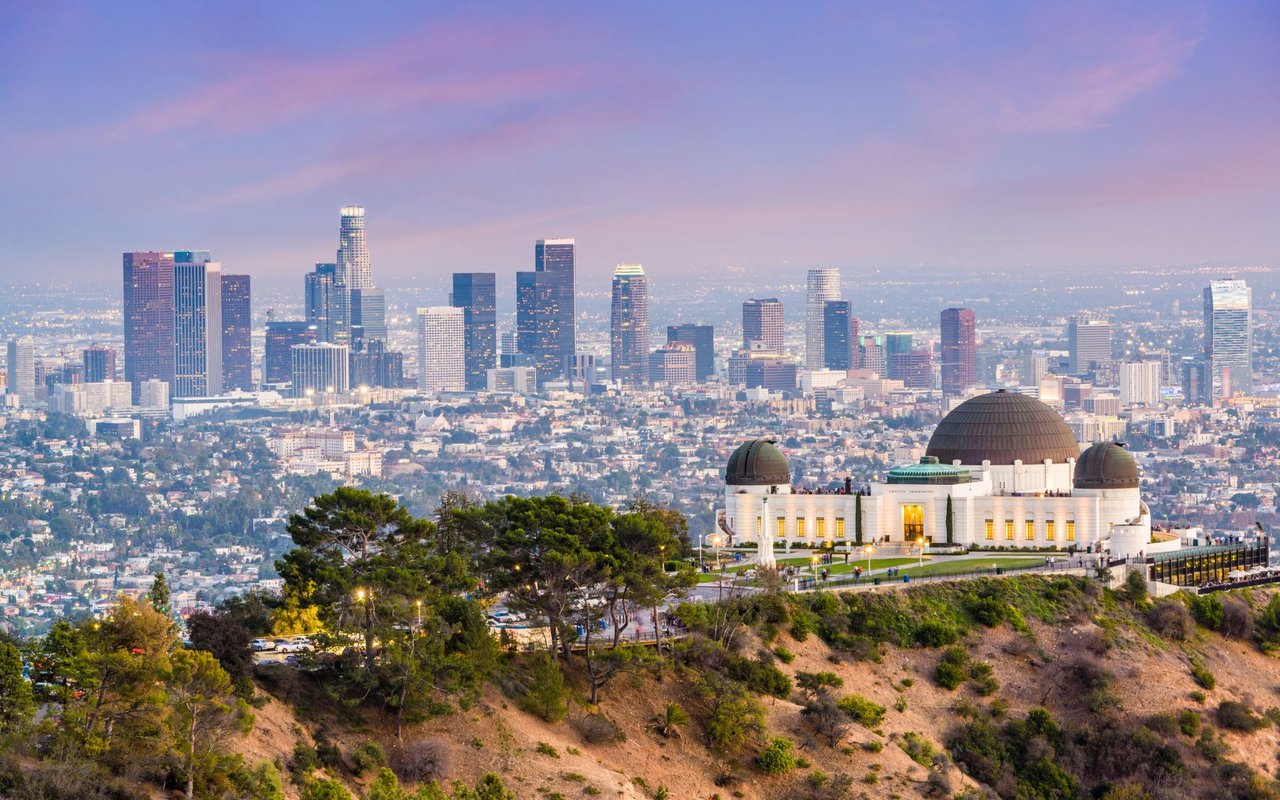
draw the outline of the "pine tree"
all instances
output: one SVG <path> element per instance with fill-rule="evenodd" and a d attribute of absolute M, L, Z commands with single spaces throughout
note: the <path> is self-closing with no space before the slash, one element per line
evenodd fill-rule
<path fill-rule="evenodd" d="M 147 597 L 152 607 L 158 612 L 166 616 L 171 616 L 170 604 L 171 600 L 171 594 L 163 572 L 156 572 L 154 576 L 154 580 Z"/>
<path fill-rule="evenodd" d="M 855 541 L 857 545 L 863 545 L 863 522 L 861 493 L 855 494 Z"/>
<path fill-rule="evenodd" d="M 948 495 L 946 501 L 946 505 L 945 512 L 946 516 L 945 520 L 946 540 L 947 544 L 954 544 L 954 514 L 952 496 Z"/>

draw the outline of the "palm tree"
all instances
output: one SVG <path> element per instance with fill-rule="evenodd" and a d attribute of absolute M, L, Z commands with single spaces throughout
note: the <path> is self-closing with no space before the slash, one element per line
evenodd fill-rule
<path fill-rule="evenodd" d="M 666 738 L 678 738 L 681 733 L 681 729 L 689 723 L 689 717 L 686 711 L 677 703 L 672 702 L 667 705 L 662 713 L 657 714 L 649 721 L 647 728 Z"/>

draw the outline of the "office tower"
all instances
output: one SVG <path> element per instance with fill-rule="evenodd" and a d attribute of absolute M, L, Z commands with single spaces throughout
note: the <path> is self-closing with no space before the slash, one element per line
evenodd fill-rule
<path fill-rule="evenodd" d="M 349 390 L 349 349 L 346 345 L 319 342 L 311 344 L 294 345 L 291 349 L 292 396 L 301 397 L 324 393 L 333 394 L 343 394 Z"/>
<path fill-rule="evenodd" d="M 223 362 L 222 381 L 224 391 L 250 391 L 254 388 L 252 376 L 251 305 L 251 281 L 249 275 L 228 275 L 222 275 L 222 358 Z"/>
<path fill-rule="evenodd" d="M 222 351 L 222 285 L 221 264 L 199 258 L 183 259 L 179 253 L 175 253 L 174 278 L 174 336 L 175 367 L 172 397 L 199 397 L 220 395 L 222 391 L 223 364 Z"/>
<path fill-rule="evenodd" d="M 299 321 L 268 321 L 266 328 L 263 381 L 267 386 L 290 383 L 292 379 L 292 347 L 301 344 L 311 344 L 317 342 L 316 325 L 302 319 Z"/>
<path fill-rule="evenodd" d="M 743 303 L 743 349 L 747 350 L 760 349 L 776 355 L 782 355 L 785 351 L 783 336 L 783 304 L 775 298 L 766 299 L 750 299 Z M 759 343 L 761 348 L 753 348 L 753 342 Z"/>
<path fill-rule="evenodd" d="M 764 357 L 750 359 L 745 366 L 745 384 L 747 388 L 764 388 L 770 391 L 788 392 L 796 390 L 798 377 L 798 369 L 796 364 L 787 359 L 776 356 L 768 355 Z"/>
<path fill-rule="evenodd" d="M 649 357 L 648 371 L 650 382 L 671 385 L 689 385 L 697 382 L 697 353 L 694 345 L 678 341 L 668 343 L 652 352 Z"/>
<path fill-rule="evenodd" d="M 174 259 L 172 254 L 156 252 L 125 252 L 123 256 L 124 379 L 132 383 L 135 403 L 138 399 L 141 382 L 154 378 L 170 383 L 174 377 Z"/>
<path fill-rule="evenodd" d="M 1204 290 L 1204 358 L 1208 372 L 1207 380 L 1212 383 L 1214 399 L 1228 399 L 1236 393 L 1246 393 L 1252 389 L 1252 343 L 1251 290 L 1243 280 L 1213 280 Z"/>
<path fill-rule="evenodd" d="M 350 352 L 349 382 L 351 386 L 363 388 L 401 388 L 403 381 L 403 356 L 400 352 L 387 351 L 385 343 L 379 339 L 372 339 L 364 344 L 363 350 Z"/>
<path fill-rule="evenodd" d="M 905 389 L 928 390 L 934 388 L 933 377 L 933 355 L 930 347 L 912 348 L 905 352 L 900 351 L 890 352 L 886 341 L 886 370 L 890 378 L 903 381 Z"/>
<path fill-rule="evenodd" d="M 1038 386 L 1040 381 L 1051 372 L 1049 365 L 1050 358 L 1046 351 L 1034 350 L 1024 353 L 1019 376 L 1021 385 L 1026 386 Z"/>
<path fill-rule="evenodd" d="M 1120 399 L 1124 406 L 1145 405 L 1157 405 L 1160 401 L 1161 373 L 1161 363 L 1157 361 L 1124 362 L 1119 368 L 1119 377 Z"/>
<path fill-rule="evenodd" d="M 859 360 L 861 369 L 868 370 L 882 377 L 886 376 L 886 367 L 884 343 L 883 336 L 873 335 L 864 335 L 859 338 Z"/>
<path fill-rule="evenodd" d="M 965 308 L 949 308 L 941 311 L 941 380 L 943 393 L 950 395 L 960 395 L 977 384 L 976 375 L 977 370 L 976 319 L 973 311 Z"/>
<path fill-rule="evenodd" d="M 825 368 L 824 348 L 825 328 L 825 302 L 840 300 L 841 291 L 839 270 L 835 268 L 817 268 L 808 270 L 806 285 L 806 345 L 805 366 L 806 370 L 817 370 Z"/>
<path fill-rule="evenodd" d="M 517 333 L 520 352 L 533 356 L 537 367 L 539 382 L 563 377 L 567 358 L 574 356 L 576 345 L 575 310 L 575 244 L 573 239 L 547 239 L 537 241 L 535 247 L 535 271 L 517 273 Z"/>
<path fill-rule="evenodd" d="M 667 343 L 681 342 L 693 345 L 695 353 L 696 382 L 702 383 L 715 374 L 715 358 L 714 327 L 710 325 L 683 324 L 675 326 L 667 326 Z"/>
<path fill-rule="evenodd" d="M 534 356 L 520 351 L 518 341 L 518 334 L 514 332 L 507 332 L 502 335 L 502 349 L 499 359 L 500 368 L 523 367 L 536 367 L 536 361 Z"/>
<path fill-rule="evenodd" d="M 907 362 L 895 357 L 909 354 L 913 349 L 913 335 L 908 333 L 889 333 L 884 335 L 886 371 L 885 377 L 890 379 L 903 380 L 903 374 L 898 373 L 899 366 L 906 367 Z"/>
<path fill-rule="evenodd" d="M 485 390 L 488 385 L 488 370 L 494 367 L 497 361 L 496 342 L 497 329 L 496 318 L 496 273 L 454 273 L 450 305 L 463 309 L 465 332 L 466 388 L 470 390 Z"/>
<path fill-rule="evenodd" d="M 139 400 L 137 404 L 142 408 L 151 409 L 168 409 L 170 404 L 169 400 L 170 383 L 159 379 L 150 379 L 139 383 Z"/>
<path fill-rule="evenodd" d="M 1069 322 L 1067 330 L 1068 348 L 1068 372 L 1073 375 L 1085 375 L 1097 368 L 1109 365 L 1112 359 L 1112 329 L 1108 322 L 1097 320 L 1088 320 L 1072 317 Z"/>
<path fill-rule="evenodd" d="M 316 327 L 316 341 L 323 342 L 347 343 L 349 339 L 349 295 L 337 281 L 337 265 L 332 263 L 316 263 L 314 271 L 305 275 L 305 320 Z"/>
<path fill-rule="evenodd" d="M 843 371 L 860 368 L 858 341 L 859 321 L 852 316 L 850 302 L 846 300 L 833 300 L 824 303 L 823 316 L 823 339 L 824 368 L 832 370 Z"/>
<path fill-rule="evenodd" d="M 465 364 L 465 317 L 463 309 L 451 306 L 418 308 L 418 370 L 417 389 L 426 392 L 464 391 L 466 387 Z"/>
<path fill-rule="evenodd" d="M 362 289 L 373 288 L 370 256 L 366 238 L 365 225 L 365 209 L 361 206 L 350 206 L 340 209 L 340 238 L 336 264 L 336 282 L 345 286 L 349 289 Z"/>
<path fill-rule="evenodd" d="M 504 367 L 488 370 L 486 388 L 488 392 L 515 394 L 532 394 L 537 391 L 536 378 L 536 367 Z"/>
<path fill-rule="evenodd" d="M 637 387 L 646 385 L 649 380 L 650 333 L 647 279 L 642 266 L 637 264 L 619 264 L 615 269 L 612 281 L 610 342 L 612 380 L 624 386 Z"/>
<path fill-rule="evenodd" d="M 1212 401 L 1211 391 L 1213 383 L 1208 378 L 1205 361 L 1198 359 L 1186 357 L 1180 361 L 1180 372 L 1183 400 L 1185 405 L 1211 405 Z"/>
<path fill-rule="evenodd" d="M 9 340 L 6 367 L 6 394 L 17 395 L 22 403 L 29 403 L 36 400 L 36 368 L 33 339 L 25 336 Z"/>
<path fill-rule="evenodd" d="M 359 349 L 371 342 L 386 342 L 388 334 L 386 319 L 386 309 L 385 290 L 375 287 L 352 289 L 348 292 L 350 319 L 350 339 L 354 347 Z"/>
<path fill-rule="evenodd" d="M 87 382 L 99 382 L 116 379 L 116 351 L 112 348 L 95 344 L 82 350 L 83 380 Z"/>

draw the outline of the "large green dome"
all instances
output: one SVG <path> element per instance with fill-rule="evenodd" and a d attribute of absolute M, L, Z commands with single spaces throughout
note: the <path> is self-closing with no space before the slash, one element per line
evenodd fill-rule
<path fill-rule="evenodd" d="M 789 465 L 785 456 L 771 440 L 755 440 L 742 445 L 733 452 L 728 461 L 725 477 L 727 485 L 757 486 L 762 485 L 790 485 Z"/>
<path fill-rule="evenodd" d="M 1029 396 L 1002 390 L 971 398 L 953 409 L 938 425 L 929 441 L 926 455 L 935 457 L 943 464 L 981 465 L 985 460 L 994 465 L 1013 465 L 1016 460 L 1026 464 L 1038 464 L 1048 460 L 1061 464 L 1080 456 L 1080 448 L 1073 433 L 1059 414 L 1046 404 Z"/>

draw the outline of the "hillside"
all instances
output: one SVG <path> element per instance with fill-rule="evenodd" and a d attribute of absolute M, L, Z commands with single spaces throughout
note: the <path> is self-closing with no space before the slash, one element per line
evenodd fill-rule
<path fill-rule="evenodd" d="M 1263 798 L 1280 796 L 1270 777 L 1280 773 L 1280 665 L 1246 632 L 1234 639 L 1192 622 L 1185 598 L 1161 603 L 1110 592 L 1081 579 L 1019 578 L 925 586 L 877 596 L 758 598 L 733 611 L 742 624 L 726 650 L 697 633 L 676 647 L 675 664 L 663 671 L 651 666 L 617 676 L 602 692 L 598 708 L 587 707 L 580 663 L 568 670 L 573 696 L 566 719 L 551 723 L 519 708 L 529 658 L 511 659 L 472 706 L 406 728 L 405 742 L 429 754 L 438 778 L 473 783 L 487 772 L 497 773 L 518 798 L 774 798 L 983 796 L 981 784 L 961 771 L 987 778 L 1001 797 L 1105 796 L 1115 798 Z M 395 755 L 394 727 L 386 714 L 326 700 L 315 675 L 277 669 L 258 675 L 258 690 L 274 698 L 258 710 L 255 731 L 236 745 L 249 762 L 272 761 L 287 773 L 299 746 L 327 745 L 332 775 L 363 792 L 376 768 L 355 776 L 355 753 L 370 742 Z M 743 682 L 786 697 L 763 697 L 766 732 L 747 735 L 740 747 L 708 748 L 708 718 L 723 697 L 698 689 L 710 679 L 724 691 Z M 796 679 L 805 673 L 833 673 L 843 685 L 824 690 L 833 699 L 859 695 L 884 708 L 882 721 L 848 725 L 832 742 L 817 736 Z M 799 764 L 771 777 L 755 760 L 774 736 L 792 740 Z M 941 688 L 934 677 L 946 647 L 952 638 L 966 656 L 955 691 Z M 662 737 L 648 725 L 675 702 L 691 717 L 680 736 Z M 1255 616 L 1273 595 L 1256 591 L 1238 598 Z M 597 741 L 609 731 L 591 711 L 605 715 L 626 737 L 621 741 Z M 1259 716 L 1239 720 L 1239 709 L 1223 701 L 1241 702 Z M 770 662 L 789 679 L 789 687 L 777 684 Z M 930 759 L 929 750 L 952 755 Z"/>

